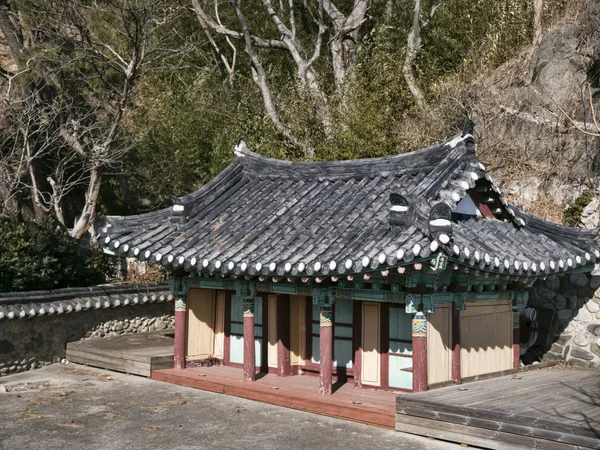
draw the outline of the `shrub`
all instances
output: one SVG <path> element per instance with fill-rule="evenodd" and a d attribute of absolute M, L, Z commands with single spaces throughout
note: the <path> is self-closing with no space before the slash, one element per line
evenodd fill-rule
<path fill-rule="evenodd" d="M 54 220 L 46 219 L 40 223 L 30 222 L 15 224 L 7 222 L 0 223 L 0 292 L 43 290 L 79 286 L 87 286 L 107 282 L 115 276 L 117 260 L 101 253 L 98 249 L 84 249 L 81 243 L 70 237 Z"/>
<path fill-rule="evenodd" d="M 563 216 L 563 224 L 572 227 L 577 227 L 581 218 L 584 209 L 593 199 L 593 194 L 588 190 L 586 190 L 576 199 L 572 202 L 568 204 L 564 211 Z"/>

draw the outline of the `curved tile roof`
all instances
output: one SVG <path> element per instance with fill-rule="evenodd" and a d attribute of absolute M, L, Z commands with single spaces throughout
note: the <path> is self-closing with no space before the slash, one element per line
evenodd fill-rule
<path fill-rule="evenodd" d="M 53 290 L 6 293 L 0 293 L 0 319 L 18 319 L 49 315 L 77 312 L 94 309 L 103 309 L 149 303 L 158 303 L 172 301 L 173 297 L 167 285 L 147 286 L 115 285 L 103 285 L 83 288 L 69 288 Z"/>
<path fill-rule="evenodd" d="M 553 261 L 562 270 L 593 263 L 599 255 L 592 233 L 551 224 L 509 207 L 476 156 L 472 136 L 468 134 L 432 147 L 411 153 L 373 159 L 326 162 L 288 162 L 263 157 L 248 150 L 242 140 L 237 146 L 233 162 L 212 181 L 194 193 L 178 199 L 173 207 L 141 215 L 125 217 L 104 217 L 97 228 L 100 243 L 111 251 L 187 270 L 224 273 L 305 276 L 350 273 L 409 263 L 413 258 L 424 258 L 440 249 L 467 265 L 498 272 L 545 274 Z M 476 186 L 487 185 L 502 207 L 499 220 L 469 220 L 452 223 L 452 236 L 435 238 L 428 228 L 434 205 L 442 203 L 451 209 Z M 391 210 L 403 214 L 408 207 L 390 205 L 390 194 L 399 194 L 411 208 L 409 218 L 404 225 L 390 225 Z"/>

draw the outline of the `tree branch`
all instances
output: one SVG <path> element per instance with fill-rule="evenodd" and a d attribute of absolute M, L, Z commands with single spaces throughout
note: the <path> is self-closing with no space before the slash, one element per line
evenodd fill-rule
<path fill-rule="evenodd" d="M 266 74 L 261 62 L 254 50 L 251 34 L 247 21 L 240 8 L 237 0 L 231 0 L 231 4 L 234 10 L 243 33 L 245 45 L 245 50 L 251 60 L 253 78 L 259 89 L 263 98 L 263 102 L 268 115 L 279 132 L 290 142 L 295 146 L 304 150 L 308 159 L 314 159 L 314 150 L 310 147 L 306 146 L 299 142 L 286 126 L 281 121 L 274 103 L 272 94 L 268 84 Z"/>
<path fill-rule="evenodd" d="M 202 8 L 198 0 L 192 0 L 192 5 L 195 12 L 206 24 L 209 27 L 215 32 L 222 35 L 241 40 L 244 39 L 243 33 L 232 30 L 214 21 Z M 264 48 L 270 48 L 287 49 L 287 46 L 280 40 L 266 39 L 252 35 L 251 38 L 253 46 Z"/>
<path fill-rule="evenodd" d="M 415 7 L 413 13 L 413 25 L 407 39 L 407 46 L 404 64 L 402 69 L 405 80 L 419 107 L 424 110 L 428 108 L 424 95 L 421 90 L 414 74 L 414 65 L 420 53 L 422 45 L 422 41 L 421 34 L 423 29 L 428 25 L 438 9 L 441 6 L 447 1 L 443 0 L 436 4 L 431 1 L 429 2 L 430 10 L 425 22 L 421 23 L 421 0 L 415 0 Z"/>

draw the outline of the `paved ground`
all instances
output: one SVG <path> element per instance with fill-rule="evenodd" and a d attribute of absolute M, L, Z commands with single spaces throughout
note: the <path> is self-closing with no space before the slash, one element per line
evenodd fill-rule
<path fill-rule="evenodd" d="M 39 448 L 43 450 L 66 449 L 107 450 L 164 449 L 173 450 L 199 448 L 224 449 L 286 449 L 290 448 L 365 449 L 447 449 L 455 447 L 449 444 L 368 426 L 232 397 L 168 384 L 139 377 L 99 370 L 73 364 L 56 364 L 21 374 L 0 378 L 0 449 L 13 450 Z"/>

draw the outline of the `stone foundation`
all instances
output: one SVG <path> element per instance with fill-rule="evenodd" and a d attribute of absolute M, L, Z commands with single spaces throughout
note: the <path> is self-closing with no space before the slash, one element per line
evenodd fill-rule
<path fill-rule="evenodd" d="M 0 320 L 0 377 L 60 361 L 65 357 L 66 343 L 86 338 L 97 338 L 107 336 L 172 329 L 174 325 L 173 306 L 172 301 L 158 304 L 137 305 L 106 309 L 90 310 L 67 314 L 8 320 Z"/>
<path fill-rule="evenodd" d="M 600 367 L 600 276 L 588 274 L 574 274 L 574 275 L 555 278 L 536 282 L 529 292 L 528 306 L 535 308 L 538 312 L 539 337 L 536 342 L 521 359 L 526 364 L 536 361 L 564 361 L 575 367 Z"/>

